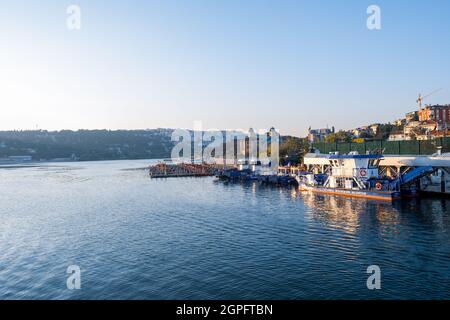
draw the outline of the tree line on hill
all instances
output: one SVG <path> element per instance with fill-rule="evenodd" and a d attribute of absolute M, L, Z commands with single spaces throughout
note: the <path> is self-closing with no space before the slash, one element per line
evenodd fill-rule
<path fill-rule="evenodd" d="M 139 159 L 158 159 L 169 158 L 175 142 L 171 141 L 172 129 L 153 129 L 149 130 L 119 130 L 113 131 L 109 130 L 47 131 L 43 130 L 27 131 L 0 131 L 0 160 L 13 156 L 31 156 L 34 161 L 69 160 L 89 161 L 104 160 Z M 289 136 L 282 136 L 280 142 L 280 159 L 283 164 L 296 164 L 300 162 L 303 156 L 309 149 L 308 139 Z"/>
<path fill-rule="evenodd" d="M 171 130 L 119 130 L 115 131 L 103 130 L 86 130 L 70 131 L 68 130 L 52 132 L 40 130 L 38 131 L 6 131 L 0 132 L 0 158 L 28 155 L 32 157 L 34 161 L 61 159 L 68 159 L 85 161 L 98 160 L 161 158 L 169 156 L 172 146 L 171 137 L 170 139 Z"/>
<path fill-rule="evenodd" d="M 343 130 L 338 131 L 330 134 L 325 137 L 325 142 L 329 143 L 344 142 L 352 142 L 356 140 L 359 142 L 370 140 L 387 140 L 389 136 L 393 130 L 399 130 L 399 128 L 391 124 L 380 124 L 376 134 L 372 134 L 368 132 L 363 132 L 355 139 L 351 132 Z"/>

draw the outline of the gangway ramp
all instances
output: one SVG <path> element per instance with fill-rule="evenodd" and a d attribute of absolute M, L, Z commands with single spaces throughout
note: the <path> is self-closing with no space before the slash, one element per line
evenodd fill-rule
<path fill-rule="evenodd" d="M 401 176 L 401 178 L 400 183 L 403 185 L 409 183 L 426 175 L 433 173 L 435 169 L 431 166 L 425 166 L 421 167 L 417 167 L 413 169 Z"/>

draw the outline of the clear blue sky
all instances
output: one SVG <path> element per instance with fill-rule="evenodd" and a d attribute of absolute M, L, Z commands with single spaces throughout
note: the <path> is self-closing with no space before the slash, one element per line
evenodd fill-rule
<path fill-rule="evenodd" d="M 89 128 L 128 129 L 166 127 L 192 127 L 195 120 L 201 120 L 206 128 L 266 128 L 275 125 L 282 133 L 305 135 L 308 126 L 350 128 L 370 123 L 393 121 L 415 108 L 415 100 L 419 92 L 426 93 L 438 88 L 445 89 L 429 98 L 428 103 L 450 103 L 450 2 L 445 0 L 417 1 L 397 0 L 393 1 L 337 0 L 324 1 L 204 0 L 119 1 L 105 0 L 42 1 L 4 0 L 0 3 L 0 129 L 68 129 Z M 379 32 L 366 29 L 366 9 L 372 3 L 381 7 L 382 28 Z M 81 31 L 69 31 L 66 26 L 66 9 L 69 4 L 78 4 L 81 9 Z"/>

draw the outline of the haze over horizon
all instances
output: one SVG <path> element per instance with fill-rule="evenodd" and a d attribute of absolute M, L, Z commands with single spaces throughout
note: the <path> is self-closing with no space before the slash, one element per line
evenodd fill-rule
<path fill-rule="evenodd" d="M 450 45 L 446 34 L 450 29 L 449 2 L 437 0 L 427 2 L 350 0 L 343 3 L 326 0 L 312 3 L 290 0 L 280 1 L 182 1 L 114 2 L 102 0 L 90 1 L 43 1 L 38 5 L 31 2 L 4 0 L 0 13 L 0 130 L 122 129 L 169 128 L 193 128 L 194 121 L 201 120 L 205 129 L 259 129 L 277 127 L 284 134 L 305 136 L 308 127 L 321 128 L 326 126 L 347 129 L 377 122 L 384 123 L 403 117 L 405 113 L 417 109 L 415 101 L 419 93 L 426 94 L 438 88 L 445 88 L 424 102 L 444 104 L 450 103 L 449 59 Z M 366 28 L 367 7 L 373 3 L 381 8 L 382 29 L 370 31 Z M 71 3 L 81 7 L 81 30 L 68 31 L 66 9 Z"/>

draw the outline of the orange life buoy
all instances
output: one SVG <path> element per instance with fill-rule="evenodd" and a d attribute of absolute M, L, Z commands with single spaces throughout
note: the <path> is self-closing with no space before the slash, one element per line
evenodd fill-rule
<path fill-rule="evenodd" d="M 382 184 L 379 182 L 377 182 L 375 186 L 377 190 L 381 190 L 382 188 Z"/>
<path fill-rule="evenodd" d="M 360 176 L 365 177 L 367 175 L 367 171 L 365 169 L 361 169 L 360 172 Z"/>

